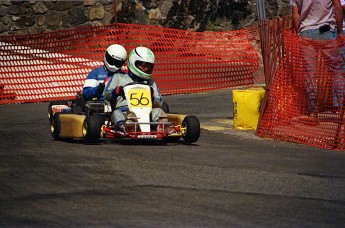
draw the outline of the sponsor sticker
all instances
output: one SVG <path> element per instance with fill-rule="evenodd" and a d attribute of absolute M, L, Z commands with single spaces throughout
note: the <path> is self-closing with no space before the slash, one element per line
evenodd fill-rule
<path fill-rule="evenodd" d="M 156 135 L 138 135 L 138 138 L 156 138 Z"/>

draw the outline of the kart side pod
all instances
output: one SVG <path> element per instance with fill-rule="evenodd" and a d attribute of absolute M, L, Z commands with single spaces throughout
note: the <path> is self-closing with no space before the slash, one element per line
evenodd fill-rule
<path fill-rule="evenodd" d="M 51 124 L 51 132 L 53 136 L 55 139 L 64 138 L 83 138 L 85 134 L 85 131 L 83 130 L 83 126 L 86 116 L 82 115 L 72 114 L 66 114 L 56 113 L 53 118 L 53 120 Z"/>
<path fill-rule="evenodd" d="M 86 142 L 93 143 L 98 141 L 101 136 L 101 128 L 105 121 L 105 116 L 96 114 L 87 116 L 75 114 L 55 113 L 52 119 L 51 124 L 51 131 L 52 135 L 55 140 L 63 139 L 84 138 Z"/>
<path fill-rule="evenodd" d="M 170 113 L 167 114 L 168 120 L 169 122 L 173 122 L 176 125 L 182 125 L 182 123 L 184 119 L 187 115 L 177 114 L 168 114 Z"/>

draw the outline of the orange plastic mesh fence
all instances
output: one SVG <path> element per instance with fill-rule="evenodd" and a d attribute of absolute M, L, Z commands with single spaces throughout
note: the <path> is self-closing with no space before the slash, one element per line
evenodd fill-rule
<path fill-rule="evenodd" d="M 257 129 L 257 135 L 261 136 L 304 144 L 322 148 L 335 149 L 345 149 L 344 139 L 345 135 L 344 120 L 345 67 L 344 61 L 345 53 L 345 47 L 343 42 L 334 40 L 328 41 L 315 41 L 304 39 L 292 33 L 288 30 L 283 31 L 283 56 L 280 63 L 271 88 L 268 94 L 266 110 L 262 112 L 261 120 Z"/>
<path fill-rule="evenodd" d="M 0 104 L 24 102 L 33 102 L 75 98 L 76 92 L 82 90 L 83 84 L 87 74 L 94 68 L 103 64 L 103 57 L 105 49 L 111 44 L 116 43 L 122 44 L 128 51 L 138 46 L 145 46 L 151 48 L 156 56 L 156 63 L 153 77 L 161 89 L 162 94 L 186 93 L 248 85 L 263 79 L 260 75 L 260 66 L 258 33 L 256 28 L 224 32 L 193 32 L 153 26 L 122 24 L 115 24 L 106 26 L 82 28 L 23 36 L 0 36 L 0 66 Z"/>

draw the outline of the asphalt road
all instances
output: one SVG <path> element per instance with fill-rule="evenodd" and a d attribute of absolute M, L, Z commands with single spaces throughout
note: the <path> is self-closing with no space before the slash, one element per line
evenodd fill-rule
<path fill-rule="evenodd" d="M 254 131 L 241 131 L 232 129 L 232 121 L 231 90 L 224 90 L 200 94 L 165 96 L 171 111 L 199 116 L 202 127 L 201 137 L 198 142 L 192 145 L 185 145 L 181 143 L 162 144 L 158 143 L 133 143 L 105 142 L 95 145 L 86 145 L 79 141 L 69 142 L 54 141 L 50 135 L 47 109 L 48 103 L 0 105 L 0 227 L 7 227 L 344 227 L 345 220 L 345 153 L 314 148 L 306 146 L 260 138 L 254 135 Z"/>

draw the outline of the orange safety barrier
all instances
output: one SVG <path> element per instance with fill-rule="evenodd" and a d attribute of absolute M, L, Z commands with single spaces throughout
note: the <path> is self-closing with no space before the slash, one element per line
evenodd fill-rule
<path fill-rule="evenodd" d="M 154 78 L 160 87 L 163 94 L 188 93 L 250 85 L 263 82 L 262 74 L 264 74 L 266 91 L 256 132 L 258 136 L 282 140 L 335 150 L 345 150 L 344 108 L 345 102 L 345 43 L 341 41 L 314 41 L 304 39 L 291 32 L 291 17 L 259 21 L 259 26 L 236 31 L 218 32 L 195 32 L 151 26 L 122 24 L 83 28 L 24 36 L 0 36 L 0 104 L 45 101 L 60 99 L 73 99 L 77 91 L 81 91 L 87 73 L 92 69 L 101 65 L 104 52 L 107 46 L 113 43 L 119 43 L 125 46 L 128 51 L 137 46 L 147 46 L 155 52 L 157 61 L 155 67 Z"/>
<path fill-rule="evenodd" d="M 234 31 L 220 32 L 194 32 L 153 26 L 126 24 L 115 24 L 106 26 L 88 27 L 30 35 L 12 36 L 0 36 L 0 104 L 27 102 L 37 102 L 62 99 L 72 99 L 78 91 L 81 91 L 86 75 L 94 68 L 103 64 L 103 57 L 105 49 L 111 44 L 116 43 L 122 44 L 128 51 L 138 46 L 145 46 L 151 48 L 156 56 L 156 63 L 153 77 L 161 89 L 162 94 L 188 93 L 250 85 L 259 80 L 261 71 L 258 47 L 258 28 L 253 28 Z"/>
<path fill-rule="evenodd" d="M 321 148 L 325 148 L 335 150 L 341 150 L 345 149 L 344 107 L 345 79 L 345 43 L 342 41 L 330 40 L 332 41 L 315 41 L 304 39 L 294 34 L 290 30 L 286 29 L 281 32 L 282 40 L 282 54 L 277 71 L 273 78 L 271 87 L 267 89 L 265 109 L 261 111 L 261 118 L 256 133 L 259 136 L 299 143 Z"/>

